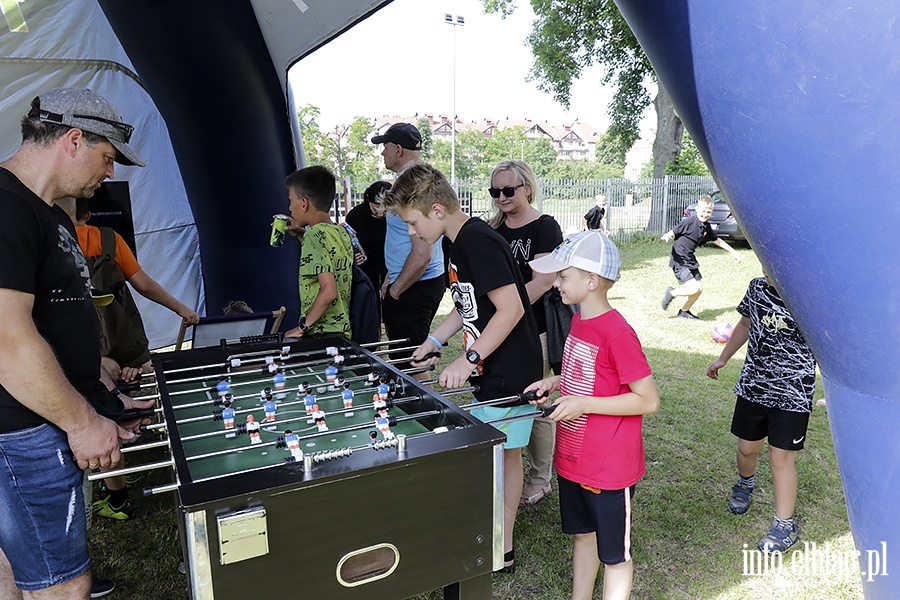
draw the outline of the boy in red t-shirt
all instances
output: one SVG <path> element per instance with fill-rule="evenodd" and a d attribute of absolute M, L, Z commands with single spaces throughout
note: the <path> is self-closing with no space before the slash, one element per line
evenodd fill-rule
<path fill-rule="evenodd" d="M 550 254 L 530 262 L 531 269 L 539 273 L 557 272 L 555 283 L 565 304 L 580 304 L 580 312 L 574 316 L 564 350 L 561 375 L 540 380 L 526 389 L 541 392 L 561 392 L 550 418 L 558 423 L 554 466 L 558 472 L 562 527 L 564 532 L 575 536 L 573 563 L 573 600 L 592 598 L 596 577 L 600 564 L 604 565 L 604 599 L 628 598 L 632 587 L 633 565 L 631 559 L 631 502 L 636 483 L 645 473 L 642 434 L 642 415 L 656 412 L 659 406 L 659 394 L 641 345 L 634 331 L 608 301 L 607 294 L 619 276 L 621 261 L 616 245 L 599 230 L 572 234 Z"/>

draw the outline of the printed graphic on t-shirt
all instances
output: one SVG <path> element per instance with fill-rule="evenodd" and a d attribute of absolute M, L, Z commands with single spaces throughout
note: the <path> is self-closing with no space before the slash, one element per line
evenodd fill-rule
<path fill-rule="evenodd" d="M 582 396 L 593 396 L 595 387 L 597 354 L 599 350 L 596 345 L 589 344 L 571 336 L 567 338 L 562 365 L 560 395 L 565 396 L 573 395 Z M 557 435 L 557 453 L 566 460 L 577 461 L 582 453 L 583 441 L 588 419 L 586 414 L 576 419 L 557 422 L 557 427 L 563 430 L 562 435 Z"/>
<path fill-rule="evenodd" d="M 515 239 L 510 242 L 510 249 L 513 256 L 517 261 L 520 259 L 526 261 L 530 260 L 531 254 L 531 245 L 532 241 L 529 237 L 528 239 Z"/>
<path fill-rule="evenodd" d="M 478 320 L 478 309 L 474 286 L 469 282 L 460 282 L 457 274 L 457 270 L 454 264 L 450 262 L 450 281 L 451 297 L 456 308 L 463 320 L 473 322 Z"/>
<path fill-rule="evenodd" d="M 64 226 L 60 224 L 57 230 L 59 236 L 58 247 L 64 252 L 71 256 L 84 282 L 84 296 L 73 298 L 58 299 L 55 301 L 82 301 L 86 298 L 90 298 L 90 278 L 89 267 L 85 258 L 76 239 L 68 232 Z"/>
<path fill-rule="evenodd" d="M 744 298 L 738 307 L 738 313 L 750 319 L 750 333 L 746 359 L 734 391 L 737 395 L 764 406 L 794 412 L 810 412 L 815 385 L 815 359 L 800 330 L 775 289 L 767 284 L 764 278 L 756 278 L 750 284 Z"/>

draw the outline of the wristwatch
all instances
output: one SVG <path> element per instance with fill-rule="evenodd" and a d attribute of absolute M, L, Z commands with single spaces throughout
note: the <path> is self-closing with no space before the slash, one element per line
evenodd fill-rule
<path fill-rule="evenodd" d="M 478 352 L 473 349 L 469 349 L 465 355 L 467 361 L 473 364 L 477 364 L 481 362 L 482 358 Z"/>
<path fill-rule="evenodd" d="M 299 320 L 298 327 L 305 333 L 309 332 L 310 328 L 311 327 L 306 324 L 306 318 L 305 316 L 301 316 Z"/>

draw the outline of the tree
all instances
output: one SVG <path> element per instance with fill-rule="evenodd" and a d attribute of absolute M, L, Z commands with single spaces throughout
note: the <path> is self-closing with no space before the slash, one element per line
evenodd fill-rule
<path fill-rule="evenodd" d="M 595 153 L 595 157 L 598 162 L 605 165 L 609 165 L 621 168 L 624 175 L 624 169 L 626 162 L 626 155 L 628 148 L 622 146 L 621 140 L 615 137 L 609 131 L 605 132 L 596 146 Z"/>
<path fill-rule="evenodd" d="M 541 176 L 551 179 L 595 180 L 613 178 L 622 178 L 625 168 L 612 165 L 603 164 L 599 162 L 588 160 L 560 160 L 555 162 L 547 172 Z"/>
<path fill-rule="evenodd" d="M 416 126 L 420 133 L 422 140 L 421 159 L 425 162 L 431 162 L 431 153 L 433 140 L 432 125 L 430 119 L 423 116 L 417 119 Z"/>
<path fill-rule="evenodd" d="M 710 172 L 704 160 L 689 133 L 685 130 L 682 145 L 682 149 L 678 156 L 666 165 L 666 175 L 675 175 L 709 176 Z"/>
<path fill-rule="evenodd" d="M 616 91 L 609 108 L 612 124 L 608 132 L 626 150 L 639 138 L 638 124 L 644 111 L 651 102 L 645 83 L 657 79 L 648 59 L 615 4 L 610 0 L 531 0 L 536 19 L 528 38 L 535 60 L 531 73 L 541 89 L 552 94 L 565 108 L 570 105 L 571 87 L 586 67 L 597 64 L 605 68 L 603 83 L 615 81 Z M 662 177 L 667 163 L 675 159 L 681 148 L 683 125 L 675 113 L 671 99 L 660 84 L 656 96 L 652 101 L 657 111 L 657 131 L 654 146 L 654 177 Z M 505 16 L 515 11 L 515 0 L 482 0 L 485 12 L 498 12 Z"/>
<path fill-rule="evenodd" d="M 300 126 L 304 157 L 306 165 L 320 164 L 320 147 L 322 135 L 317 121 L 320 115 L 320 109 L 310 104 L 308 104 L 298 109 L 298 120 Z"/>

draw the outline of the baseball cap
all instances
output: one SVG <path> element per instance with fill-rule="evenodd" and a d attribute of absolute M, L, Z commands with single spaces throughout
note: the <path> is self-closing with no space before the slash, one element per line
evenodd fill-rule
<path fill-rule="evenodd" d="M 408 123 L 395 123 L 388 128 L 383 135 L 377 135 L 370 139 L 373 144 L 382 144 L 386 142 L 394 143 L 406 149 L 411 150 L 420 151 L 422 143 L 421 135 L 419 131 L 415 126 Z"/>
<path fill-rule="evenodd" d="M 128 146 L 134 127 L 123 122 L 118 112 L 112 104 L 100 95 L 84 88 L 57 88 L 48 91 L 34 98 L 31 109 L 28 114 L 29 117 L 38 117 L 42 122 L 53 123 L 83 130 L 106 138 L 118 151 L 116 161 L 124 165 L 145 166 L 145 162 Z"/>
<path fill-rule="evenodd" d="M 554 273 L 570 267 L 575 267 L 614 281 L 618 281 L 621 264 L 620 253 L 614 242 L 601 232 L 592 230 L 571 234 L 549 254 L 529 262 L 530 269 L 539 273 Z"/>

